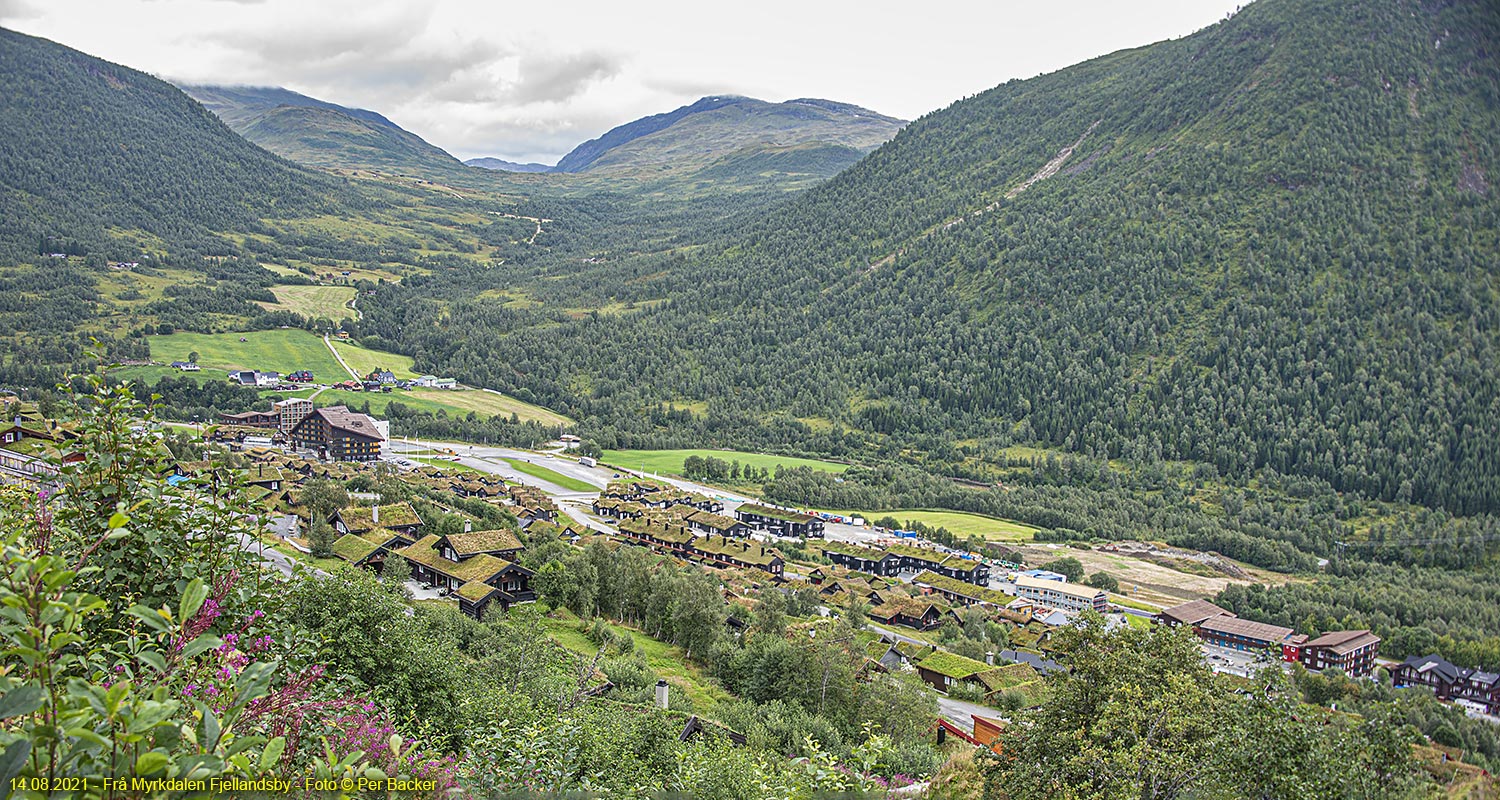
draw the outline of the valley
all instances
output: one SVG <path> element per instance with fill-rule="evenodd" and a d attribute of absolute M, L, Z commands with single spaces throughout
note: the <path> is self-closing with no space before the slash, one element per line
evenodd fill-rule
<path fill-rule="evenodd" d="M 0 546 L 7 561 L 0 634 L 23 659 L 0 671 L 0 781 L 60 769 L 82 777 L 215 775 L 434 776 L 433 797 L 589 792 L 610 797 L 1212 798 L 1482 799 L 1500 760 L 1500 432 L 1500 65 L 1500 20 L 1484 2 L 1257 0 L 1198 30 L 953 98 L 908 121 L 841 100 L 748 98 L 706 81 L 651 83 L 652 114 L 623 90 L 641 62 L 606 55 L 516 52 L 468 73 L 472 47 L 445 54 L 445 79 L 406 78 L 386 108 L 360 108 L 330 80 L 171 83 L 50 40 L 0 27 Z M 401 53 L 355 50 L 338 71 L 415 69 Z M 78 719 L 73 762 L 48 750 L 52 714 Z M 603 94 L 618 103 L 568 126 L 542 120 Z M 517 118 L 480 124 L 472 80 Z M 830 54 L 859 38 L 825 31 Z M 569 102 L 537 101 L 543 83 Z"/>

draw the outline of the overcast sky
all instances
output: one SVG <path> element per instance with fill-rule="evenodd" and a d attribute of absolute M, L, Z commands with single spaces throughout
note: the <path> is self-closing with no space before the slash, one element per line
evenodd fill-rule
<path fill-rule="evenodd" d="M 175 81 L 281 86 L 335 103 L 372 109 L 461 158 L 485 155 L 551 163 L 579 143 L 627 121 L 678 107 L 708 94 L 736 93 L 773 101 L 816 96 L 855 104 L 910 120 L 1015 77 L 1030 77 L 1113 51 L 1185 35 L 1221 19 L 1245 0 L 970 0 L 958 3 L 867 0 L 762 0 L 752 5 L 679 0 L 547 0 L 529 3 L 474 0 L 0 0 L 0 24 Z"/>

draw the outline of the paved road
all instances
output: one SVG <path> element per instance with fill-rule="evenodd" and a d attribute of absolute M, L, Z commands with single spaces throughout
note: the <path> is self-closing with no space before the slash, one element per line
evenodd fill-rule
<path fill-rule="evenodd" d="M 938 693 L 937 697 L 941 715 L 962 730 L 973 731 L 973 714 L 995 719 L 1009 720 L 1004 713 L 999 710 L 976 704 L 951 698 Z"/>

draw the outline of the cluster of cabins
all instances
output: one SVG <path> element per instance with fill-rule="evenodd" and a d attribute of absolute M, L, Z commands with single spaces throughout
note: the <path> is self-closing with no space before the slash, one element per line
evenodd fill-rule
<path fill-rule="evenodd" d="M 422 533 L 423 522 L 409 503 L 347 508 L 335 513 L 332 523 L 341 534 L 332 547 L 335 555 L 351 564 L 380 572 L 390 555 L 400 556 L 410 562 L 412 578 L 457 599 L 461 612 L 479 618 L 494 603 L 504 610 L 515 604 L 536 600 L 531 583 L 534 573 L 514 561 L 524 548 L 518 537 L 508 529 L 474 531 L 468 522 L 463 532 L 444 535 Z"/>
<path fill-rule="evenodd" d="M 761 570 L 773 576 L 782 576 L 786 562 L 779 552 L 757 541 L 745 537 L 727 536 L 695 530 L 672 510 L 652 512 L 649 516 L 621 519 L 618 525 L 618 536 L 622 539 L 680 559 L 694 561 L 716 568 L 730 567 Z M 694 511 L 689 516 L 704 513 Z"/>
<path fill-rule="evenodd" d="M 854 570 L 885 577 L 895 576 L 904 571 L 928 571 L 979 586 L 987 586 L 990 579 L 990 567 L 984 561 L 971 557 L 904 545 L 892 545 L 881 550 L 836 542 L 828 542 L 823 545 L 824 555 L 835 564 Z"/>
<path fill-rule="evenodd" d="M 1206 600 L 1196 600 L 1160 611 L 1154 621 L 1171 627 L 1188 626 L 1209 645 L 1240 651 L 1276 653 L 1284 662 L 1299 662 L 1309 669 L 1318 671 L 1335 667 L 1354 677 L 1368 676 L 1373 670 L 1381 639 L 1368 630 L 1334 631 L 1312 639 L 1290 628 L 1244 619 Z"/>
<path fill-rule="evenodd" d="M 655 481 L 641 480 L 612 481 L 592 504 L 593 511 L 600 516 L 614 520 L 618 529 L 618 538 L 680 559 L 693 561 L 717 568 L 731 567 L 760 570 L 778 578 L 783 574 L 785 560 L 778 551 L 750 538 L 753 529 L 742 521 L 722 515 L 723 505 L 717 500 Z"/>

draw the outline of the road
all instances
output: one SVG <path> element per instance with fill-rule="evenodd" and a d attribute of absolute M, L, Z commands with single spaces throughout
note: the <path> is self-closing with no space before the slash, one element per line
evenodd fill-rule
<path fill-rule="evenodd" d="M 942 694 L 937 695 L 940 714 L 959 728 L 966 731 L 973 731 L 973 714 L 994 719 L 1009 720 L 999 710 L 968 702 L 954 699 Z"/>
<path fill-rule="evenodd" d="M 326 333 L 323 337 L 325 345 L 342 367 L 346 370 L 353 380 L 359 381 L 363 378 L 351 368 L 346 363 L 339 352 L 332 345 L 328 335 Z"/>

